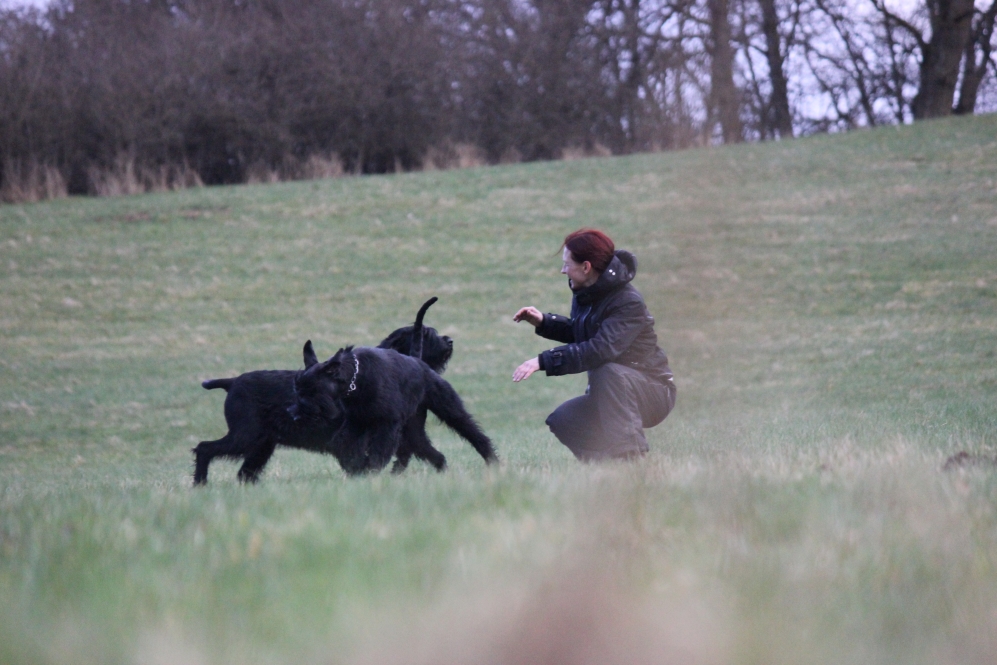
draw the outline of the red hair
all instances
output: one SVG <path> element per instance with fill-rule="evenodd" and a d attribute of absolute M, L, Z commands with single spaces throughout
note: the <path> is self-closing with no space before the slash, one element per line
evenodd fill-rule
<path fill-rule="evenodd" d="M 600 273 L 604 271 L 614 257 L 615 246 L 612 240 L 603 232 L 598 230 L 583 228 L 571 233 L 565 237 L 563 244 L 570 252 L 576 263 L 590 262 L 594 270 Z"/>

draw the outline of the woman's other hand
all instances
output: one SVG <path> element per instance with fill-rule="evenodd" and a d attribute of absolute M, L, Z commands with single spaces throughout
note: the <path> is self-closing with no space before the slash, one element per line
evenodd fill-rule
<path fill-rule="evenodd" d="M 516 382 L 522 381 L 530 376 L 535 372 L 539 370 L 539 358 L 534 357 L 521 364 L 515 371 L 513 377 L 513 381 Z"/>
<path fill-rule="evenodd" d="M 543 321 L 543 314 L 536 308 L 531 306 L 522 308 L 514 315 L 513 319 L 515 322 L 526 321 L 536 327 L 540 325 Z"/>

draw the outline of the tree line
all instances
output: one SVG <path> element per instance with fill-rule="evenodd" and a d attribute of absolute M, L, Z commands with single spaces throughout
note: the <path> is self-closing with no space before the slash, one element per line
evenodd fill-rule
<path fill-rule="evenodd" d="M 67 193 L 82 194 L 305 177 L 341 172 L 374 173 L 447 166 L 469 159 L 484 163 L 547 159 L 595 152 L 619 154 L 749 140 L 783 139 L 811 133 L 997 110 L 994 39 L 997 0 L 914 0 L 904 5 L 878 0 L 57 0 L 43 10 L 0 8 L 0 198 L 22 201 Z"/>

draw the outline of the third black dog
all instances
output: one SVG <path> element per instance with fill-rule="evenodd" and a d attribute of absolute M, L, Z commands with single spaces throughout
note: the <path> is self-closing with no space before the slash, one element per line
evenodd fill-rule
<path fill-rule="evenodd" d="M 402 354 L 421 359 L 432 369 L 439 374 L 443 373 L 453 353 L 453 341 L 449 336 L 440 336 L 435 328 L 423 325 L 426 311 L 439 299 L 434 296 L 424 303 L 418 312 L 414 324 L 395 330 L 379 344 L 377 348 L 392 349 Z M 446 457 L 434 447 L 427 436 L 423 446 L 417 450 L 412 448 L 407 440 L 403 440 L 396 452 L 396 459 L 392 469 L 392 473 L 399 473 L 405 470 L 413 455 L 428 462 L 441 472 L 446 468 Z M 420 421 L 424 432 L 428 410 L 423 407 L 416 416 Z"/>
<path fill-rule="evenodd" d="M 330 395 L 338 401 L 345 422 L 329 447 L 347 473 L 354 474 L 380 471 L 402 447 L 434 464 L 435 455 L 443 456 L 432 447 L 425 431 L 425 412 L 430 410 L 446 425 L 469 442 L 488 464 L 497 461 L 493 445 L 465 408 L 459 396 L 447 382 L 425 362 L 389 349 L 346 347 L 324 362 L 311 365 L 294 378 L 295 405 L 288 409 L 293 418 L 324 411 Z"/>
<path fill-rule="evenodd" d="M 438 297 L 432 297 L 421 306 L 413 325 L 396 329 L 378 344 L 378 348 L 391 349 L 403 354 L 423 360 L 437 373 L 442 374 L 453 354 L 453 341 L 449 336 L 440 336 L 435 328 L 424 325 L 424 317 L 430 306 L 437 302 Z"/>
<path fill-rule="evenodd" d="M 195 457 L 194 485 L 207 483 L 209 463 L 216 457 L 244 459 L 237 476 L 241 482 L 255 482 L 272 455 L 276 446 L 281 445 L 328 453 L 334 452 L 328 446 L 345 421 L 333 395 L 315 395 L 308 408 L 299 408 L 293 418 L 287 409 L 295 403 L 294 386 L 297 377 L 318 363 L 310 340 L 303 347 L 305 370 L 268 370 L 247 372 L 237 377 L 203 381 L 202 386 L 207 389 L 223 388 L 227 393 L 223 412 L 230 431 L 219 440 L 200 442 L 193 450 Z"/>

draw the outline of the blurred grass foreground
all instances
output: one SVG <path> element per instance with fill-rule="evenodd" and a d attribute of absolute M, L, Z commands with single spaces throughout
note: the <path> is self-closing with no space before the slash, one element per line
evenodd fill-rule
<path fill-rule="evenodd" d="M 114 199 L 69 199 L 0 210 L 0 663 L 614 664 L 619 663 L 992 663 L 997 651 L 997 115 L 774 143 L 630 157 L 176 192 Z M 498 446 L 502 467 L 488 470 L 470 447 L 434 424 L 430 434 L 452 464 L 441 476 L 416 461 L 405 474 L 348 479 L 330 457 L 278 449 L 258 486 L 239 486 L 234 462 L 215 462 L 207 488 L 191 488 L 192 444 L 224 434 L 223 394 L 200 389 L 200 380 L 267 368 L 298 369 L 306 338 L 324 358 L 345 344 L 374 344 L 392 329 L 411 322 L 420 303 L 439 295 L 426 321 L 456 339 L 455 356 L 446 375 Z M 510 382 L 515 365 L 548 346 L 510 316 L 523 305 L 567 314 L 570 294 L 559 271 L 559 240 L 581 225 L 603 228 L 640 259 L 638 279 L 680 387 L 677 410 L 648 436 L 653 452 L 639 463 L 578 464 L 544 428 L 546 413 L 584 388 L 583 376 Z"/>

